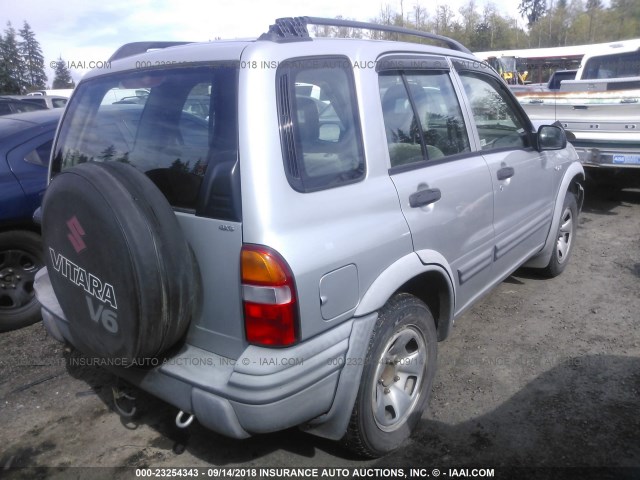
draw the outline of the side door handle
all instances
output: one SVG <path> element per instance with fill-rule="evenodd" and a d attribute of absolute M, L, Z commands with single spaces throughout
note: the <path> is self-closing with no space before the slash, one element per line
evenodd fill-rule
<path fill-rule="evenodd" d="M 410 195 L 409 199 L 410 205 L 413 208 L 423 207 L 436 202 L 441 199 L 441 191 L 436 188 L 431 189 L 426 189 L 420 190 Z"/>
<path fill-rule="evenodd" d="M 503 167 L 497 171 L 497 179 L 500 180 L 505 180 L 512 177 L 512 175 L 513 177 L 515 172 L 513 167 Z"/>

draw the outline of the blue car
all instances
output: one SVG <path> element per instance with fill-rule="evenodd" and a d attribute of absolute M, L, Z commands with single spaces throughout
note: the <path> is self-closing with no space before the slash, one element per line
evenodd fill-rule
<path fill-rule="evenodd" d="M 55 131 L 63 109 L 54 109 L 0 116 L 0 331 L 10 330 L 34 323 L 40 319 L 40 306 L 34 294 L 33 283 L 35 273 L 44 265 L 39 227 L 32 220 L 33 213 L 40 205 L 46 186 L 49 158 Z"/>

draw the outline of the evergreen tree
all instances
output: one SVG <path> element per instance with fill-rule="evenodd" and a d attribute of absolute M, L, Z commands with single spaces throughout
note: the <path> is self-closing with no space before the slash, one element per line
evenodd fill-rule
<path fill-rule="evenodd" d="M 44 65 L 44 59 L 39 42 L 35 39 L 35 34 L 28 23 L 24 20 L 23 28 L 18 32 L 23 41 L 18 44 L 20 53 L 24 66 L 26 83 L 28 84 L 27 88 L 33 90 L 42 89 L 46 88 L 47 77 L 45 73 Z"/>
<path fill-rule="evenodd" d="M 15 30 L 8 21 L 4 36 L 0 45 L 1 50 L 0 55 L 1 60 L 0 65 L 0 81 L 3 81 L 0 85 L 0 91 L 9 94 L 22 94 L 26 87 L 24 63 L 23 63 L 20 55 Z"/>
<path fill-rule="evenodd" d="M 5 93 L 9 93 L 9 92 L 6 86 L 10 79 L 10 76 L 7 69 L 6 64 L 4 60 L 4 38 L 0 33 L 0 94 Z"/>
<path fill-rule="evenodd" d="M 56 66 L 54 70 L 54 78 L 52 86 L 53 89 L 60 89 L 73 88 L 75 85 L 72 79 L 71 74 L 69 70 L 66 65 L 66 62 L 60 57 L 56 62 Z"/>

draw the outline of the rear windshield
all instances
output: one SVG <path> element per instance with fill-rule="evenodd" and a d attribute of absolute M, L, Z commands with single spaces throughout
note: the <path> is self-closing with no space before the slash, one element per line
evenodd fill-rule
<path fill-rule="evenodd" d="M 640 51 L 616 54 L 593 57 L 587 61 L 583 75 L 583 79 L 606 79 L 613 78 L 636 77 L 640 76 Z"/>
<path fill-rule="evenodd" d="M 53 174 L 81 163 L 117 161 L 131 164 L 146 174 L 158 187 L 174 207 L 196 209 L 199 203 L 208 201 L 198 196 L 207 171 L 225 163 L 235 163 L 237 159 L 237 64 L 210 64 L 204 67 L 176 68 L 162 71 L 140 70 L 101 77 L 81 83 L 73 97 L 62 125 L 53 158 Z"/>

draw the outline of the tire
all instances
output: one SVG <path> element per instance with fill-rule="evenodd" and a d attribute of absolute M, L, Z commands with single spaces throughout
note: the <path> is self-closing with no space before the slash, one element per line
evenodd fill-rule
<path fill-rule="evenodd" d="M 428 307 L 413 295 L 402 293 L 391 298 L 381 311 L 371 338 L 360 385 L 348 428 L 343 440 L 345 446 L 360 456 L 374 458 L 382 456 L 398 448 L 410 435 L 427 405 L 436 369 L 437 355 L 437 339 L 434 319 Z"/>
<path fill-rule="evenodd" d="M 41 319 L 40 305 L 35 296 L 33 286 L 34 278 L 37 271 L 44 266 L 41 239 L 39 235 L 31 231 L 19 230 L 0 232 L 0 332 L 11 330 L 33 324 Z"/>
<path fill-rule="evenodd" d="M 53 289 L 69 324 L 72 344 L 83 352 L 139 365 L 157 357 L 177 343 L 183 336 L 200 303 L 199 274 L 191 252 L 171 206 L 152 181 L 131 165 L 117 162 L 98 163 L 88 162 L 63 171 L 54 178 L 48 188 L 43 201 L 43 241 L 46 253 L 46 262 Z"/>
<path fill-rule="evenodd" d="M 555 241 L 552 255 L 548 265 L 541 271 L 544 275 L 550 278 L 560 275 L 566 267 L 571 255 L 575 241 L 575 237 L 577 225 L 578 210 L 575 195 L 571 192 L 567 192 L 565 198 L 559 223 L 555 238 Z"/>

